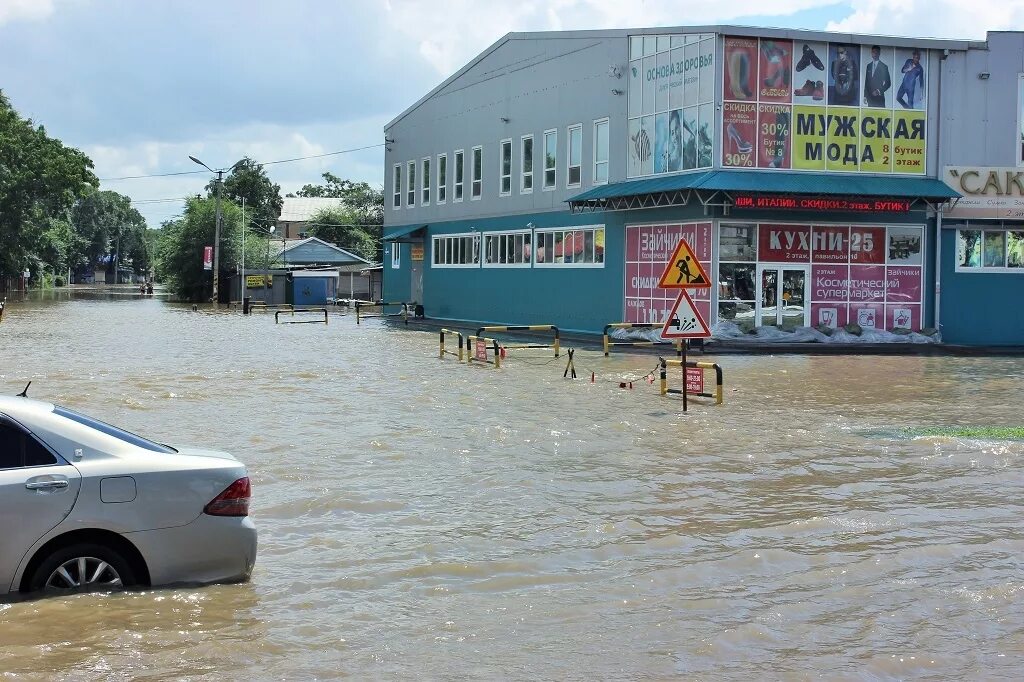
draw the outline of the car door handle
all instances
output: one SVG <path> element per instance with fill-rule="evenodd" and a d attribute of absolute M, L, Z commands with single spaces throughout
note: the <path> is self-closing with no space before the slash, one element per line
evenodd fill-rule
<path fill-rule="evenodd" d="M 63 489 L 68 488 L 69 484 L 68 480 L 50 480 L 46 481 L 32 481 L 26 482 L 25 487 L 30 490 L 42 490 Z"/>

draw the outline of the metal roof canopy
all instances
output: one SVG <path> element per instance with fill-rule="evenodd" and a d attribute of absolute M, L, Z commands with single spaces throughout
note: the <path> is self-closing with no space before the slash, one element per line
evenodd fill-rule
<path fill-rule="evenodd" d="M 427 225 L 414 225 L 401 228 L 390 234 L 383 237 L 383 241 L 387 242 L 402 243 L 420 243 L 426 235 Z"/>
<path fill-rule="evenodd" d="M 731 208 L 734 202 L 733 193 L 784 194 L 806 197 L 869 197 L 873 199 L 911 199 L 911 206 L 921 201 L 927 209 L 961 197 L 943 182 L 933 178 L 921 177 L 812 173 L 788 173 L 776 171 L 711 170 L 707 171 L 626 181 L 596 187 L 567 200 L 572 213 L 587 213 L 676 206 L 685 206 L 695 199 L 707 209 L 712 206 Z"/>

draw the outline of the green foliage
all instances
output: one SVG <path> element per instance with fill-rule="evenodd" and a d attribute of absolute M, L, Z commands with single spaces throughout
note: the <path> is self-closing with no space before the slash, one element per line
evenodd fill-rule
<path fill-rule="evenodd" d="M 42 126 L 35 127 L 31 120 L 21 118 L 0 91 L 0 245 L 0 275 L 15 275 L 40 260 L 52 267 L 59 264 L 48 259 L 68 258 L 76 241 L 67 238 L 67 231 L 52 221 L 65 219 L 75 202 L 99 184 L 90 159 L 79 150 L 64 146 L 59 140 L 49 137 Z"/>
<path fill-rule="evenodd" d="M 359 251 L 360 254 L 372 261 L 380 261 L 381 252 L 379 246 L 381 242 L 383 231 L 384 202 L 383 189 L 377 189 L 364 182 L 354 182 L 340 178 L 328 171 L 322 175 L 325 182 L 321 185 L 306 184 L 296 194 L 300 197 L 323 197 L 343 199 L 348 210 L 349 222 L 359 225 L 366 234 L 378 245 L 370 255 Z M 325 237 L 319 237 L 328 241 Z M 343 248 L 347 248 L 339 243 Z"/>
<path fill-rule="evenodd" d="M 69 254 L 72 267 L 98 263 L 102 257 L 116 254 L 120 263 L 131 262 L 136 273 L 144 273 L 148 271 L 151 261 L 146 242 L 146 223 L 144 218 L 132 205 L 128 197 L 112 191 L 97 191 L 89 194 L 79 201 L 72 212 L 72 222 L 82 242 L 80 247 Z"/>
<path fill-rule="evenodd" d="M 224 180 L 221 197 L 240 205 L 244 197 L 247 223 L 264 229 L 274 224 L 280 215 L 283 203 L 280 193 L 280 186 L 269 179 L 262 165 L 246 156 L 235 165 Z M 216 179 L 212 179 L 206 187 L 209 197 L 215 197 Z"/>
<path fill-rule="evenodd" d="M 215 199 L 190 199 L 182 218 L 164 223 L 159 239 L 157 265 L 157 276 L 181 299 L 193 302 L 209 300 L 212 292 L 212 272 L 203 269 L 204 247 L 213 245 L 215 232 Z M 221 200 L 222 216 L 220 262 L 222 286 L 227 286 L 224 273 L 233 271 L 239 264 L 241 253 L 241 209 L 231 202 Z"/>
<path fill-rule="evenodd" d="M 375 260 L 377 248 L 375 240 L 369 231 L 358 225 L 358 221 L 352 211 L 340 208 L 322 208 L 311 216 L 308 225 L 313 236 L 336 245 L 371 261 Z"/>

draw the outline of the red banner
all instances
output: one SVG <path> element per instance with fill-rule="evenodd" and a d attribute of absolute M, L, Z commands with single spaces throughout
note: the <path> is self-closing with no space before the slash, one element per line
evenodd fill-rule
<path fill-rule="evenodd" d="M 757 136 L 757 105 L 753 103 L 744 103 L 724 102 L 723 107 L 723 125 L 722 162 L 723 166 L 738 167 L 753 167 L 756 154 Z"/>
<path fill-rule="evenodd" d="M 810 240 L 811 230 L 810 226 L 792 225 L 779 225 L 761 224 L 759 228 L 759 253 L 758 260 L 765 262 L 810 262 Z"/>
<path fill-rule="evenodd" d="M 793 45 L 791 41 L 760 39 L 760 51 L 759 98 L 761 102 L 790 102 L 792 94 L 791 80 Z"/>
<path fill-rule="evenodd" d="M 205 246 L 204 251 L 203 262 L 204 270 L 212 270 L 213 252 L 213 246 Z"/>

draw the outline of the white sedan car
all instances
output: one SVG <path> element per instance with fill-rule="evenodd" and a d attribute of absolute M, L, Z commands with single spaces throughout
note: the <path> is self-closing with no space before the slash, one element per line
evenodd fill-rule
<path fill-rule="evenodd" d="M 148 440 L 70 410 L 24 397 L 0 397 L 0 594 L 43 591 L 104 590 L 135 586 L 245 581 L 251 574 L 257 551 L 256 529 L 248 515 L 251 490 L 246 468 L 228 453 L 194 449 L 176 449 Z"/>

